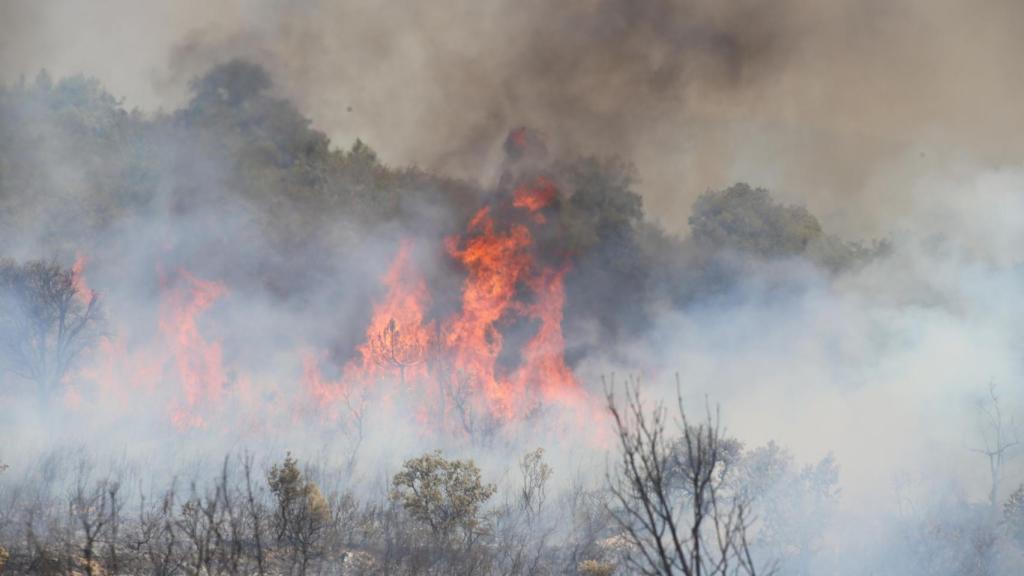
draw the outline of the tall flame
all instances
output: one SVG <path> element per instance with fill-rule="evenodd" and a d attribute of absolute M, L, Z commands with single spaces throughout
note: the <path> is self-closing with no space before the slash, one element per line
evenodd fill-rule
<path fill-rule="evenodd" d="M 227 380 L 223 366 L 221 343 L 207 341 L 199 330 L 197 318 L 227 291 L 223 284 L 200 279 L 184 270 L 179 270 L 173 283 L 161 282 L 164 295 L 161 304 L 159 328 L 172 352 L 183 392 L 183 403 L 172 410 L 172 421 L 181 428 L 205 426 L 205 422 L 198 410 L 204 400 L 215 404 L 219 400 Z"/>
<path fill-rule="evenodd" d="M 414 269 L 410 256 L 411 246 L 405 242 L 401 247 L 384 280 L 388 290 L 385 298 L 374 307 L 371 321 L 366 331 L 366 341 L 358 349 L 361 360 L 358 367 L 363 374 L 375 375 L 384 372 L 398 372 L 403 382 L 408 378 L 418 378 L 426 375 L 426 367 L 433 339 L 432 326 L 425 322 L 425 311 L 430 303 L 430 296 L 424 279 Z M 355 367 L 349 367 L 350 374 Z"/>
<path fill-rule="evenodd" d="M 464 234 L 446 239 L 446 252 L 466 271 L 459 313 L 443 321 L 435 339 L 435 324 L 424 319 L 431 300 L 424 281 L 412 271 L 408 245 L 401 248 L 384 280 L 389 292 L 374 308 L 364 344 L 359 347 L 360 358 L 346 368 L 344 376 L 349 383 L 370 380 L 382 374 L 398 375 L 403 383 L 434 384 L 441 397 L 433 400 L 440 406 L 446 405 L 443 395 L 468 389 L 473 407 L 482 407 L 494 420 L 505 421 L 520 419 L 545 402 L 575 402 L 583 396 L 578 383 L 564 360 L 564 338 L 561 325 L 563 319 L 565 266 L 556 269 L 538 265 L 533 253 L 534 240 L 529 224 L 539 225 L 545 222 L 542 210 L 550 206 L 559 193 L 553 182 L 543 177 L 516 189 L 510 205 L 527 218 L 513 215 L 511 223 L 497 223 L 493 206 L 482 207 L 470 221 Z M 519 352 L 519 365 L 504 369 L 499 361 L 506 343 L 501 327 L 518 319 L 530 321 L 537 330 Z M 307 369 L 307 383 L 325 399 L 331 397 L 320 377 Z"/>
<path fill-rule="evenodd" d="M 526 249 L 532 244 L 531 232 L 523 225 L 514 225 L 505 233 L 497 232 L 489 208 L 484 207 L 471 221 L 468 231 L 471 236 L 461 242 L 454 238 L 449 239 L 447 248 L 450 254 L 466 268 L 468 274 L 462 293 L 462 314 L 447 324 L 445 342 L 451 354 L 454 371 L 451 378 L 469 378 L 469 386 L 481 389 L 496 416 L 513 417 L 521 391 L 510 389 L 509 382 L 501 382 L 495 372 L 497 360 L 503 348 L 503 336 L 497 327 L 498 322 L 513 310 L 518 285 L 530 271 L 532 260 Z"/>

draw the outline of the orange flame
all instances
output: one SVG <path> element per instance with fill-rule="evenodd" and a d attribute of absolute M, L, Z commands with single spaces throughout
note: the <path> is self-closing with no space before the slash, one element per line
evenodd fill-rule
<path fill-rule="evenodd" d="M 412 266 L 409 245 L 403 244 L 383 280 L 388 289 L 385 298 L 374 306 L 371 321 L 366 332 L 366 342 L 358 348 L 362 360 L 358 368 L 350 366 L 347 371 L 358 370 L 365 375 L 376 375 L 383 372 L 399 373 L 402 379 L 426 376 L 426 366 L 433 339 L 431 325 L 425 322 L 425 309 L 430 305 L 430 298 L 425 281 Z"/>
<path fill-rule="evenodd" d="M 546 223 L 544 215 L 559 196 L 555 183 L 542 177 L 515 189 L 504 205 L 484 206 L 474 215 L 463 234 L 445 239 L 445 251 L 465 272 L 459 311 L 443 320 L 433 320 L 431 295 L 425 278 L 417 269 L 411 245 L 402 243 L 382 282 L 387 290 L 374 305 L 363 342 L 337 379 L 322 376 L 317 354 L 304 353 L 301 407 L 311 404 L 328 420 L 338 421 L 344 410 L 354 411 L 372 390 L 386 380 L 401 383 L 400 392 L 414 392 L 419 403 L 416 418 L 425 425 L 458 428 L 455 410 L 469 410 L 496 423 L 524 419 L 542 405 L 554 403 L 570 406 L 578 417 L 589 401 L 564 358 L 565 341 L 562 329 L 567 263 L 550 267 L 537 259 L 533 233 Z M 227 377 L 220 340 L 205 338 L 198 321 L 228 290 L 222 283 L 200 279 L 180 269 L 171 278 L 161 277 L 161 301 L 158 312 L 159 346 L 138 351 L 127 348 L 124 339 L 104 339 L 99 347 L 102 360 L 91 366 L 91 375 L 116 396 L 130 390 L 141 392 L 140 383 L 164 385 L 172 393 L 171 422 L 180 429 L 205 428 L 210 417 L 228 401 L 228 391 L 241 402 L 259 403 L 252 385 L 245 377 Z M 534 330 L 518 351 L 504 350 L 510 340 L 503 331 L 513 324 Z M 79 256 L 73 269 L 76 285 L 84 299 L 94 297 L 84 278 L 85 256 Z M 381 388 L 376 398 L 389 402 L 389 388 Z M 130 388 L 119 384 L 131 380 Z"/>
<path fill-rule="evenodd" d="M 77 295 L 84 304 L 89 304 L 93 299 L 95 294 L 88 285 L 84 277 L 85 266 L 88 262 L 88 258 L 83 253 L 78 253 L 72 267 L 72 279 Z"/>
<path fill-rule="evenodd" d="M 347 366 L 344 378 L 350 382 L 371 379 L 383 369 L 415 369 L 408 381 L 424 384 L 432 380 L 442 397 L 432 399 L 438 406 L 446 406 L 444 394 L 468 388 L 474 396 L 470 401 L 501 422 L 525 417 L 542 402 L 574 402 L 582 397 L 580 386 L 564 360 L 564 339 L 561 326 L 565 296 L 563 279 L 566 269 L 551 269 L 537 265 L 534 257 L 532 232 L 525 223 L 498 224 L 491 207 L 483 207 L 472 218 L 464 235 L 446 239 L 446 252 L 464 268 L 467 274 L 461 293 L 461 312 L 441 324 L 440 342 L 433 340 L 434 324 L 424 319 L 431 300 L 423 279 L 412 272 L 408 246 L 402 247 L 384 280 L 389 293 L 374 308 L 365 343 L 359 347 L 360 361 Z M 527 211 L 533 224 L 545 223 L 540 211 L 551 204 L 559 193 L 553 182 L 539 177 L 532 184 L 515 189 L 511 207 Z M 498 363 L 506 342 L 500 327 L 515 319 L 529 319 L 537 325 L 536 332 L 520 351 L 521 362 L 516 367 L 503 370 Z M 335 395 L 327 393 L 318 373 L 307 371 L 307 386 L 319 397 L 331 401 Z M 433 347 L 430 353 L 445 357 L 434 365 L 441 368 L 432 374 L 422 356 Z M 382 363 L 382 354 L 391 360 Z M 403 383 L 409 374 L 402 374 Z"/>
<path fill-rule="evenodd" d="M 184 404 L 172 410 L 172 421 L 180 428 L 203 427 L 206 421 L 197 413 L 202 402 L 209 401 L 216 404 L 222 394 L 226 381 L 222 358 L 222 350 L 219 342 L 208 342 L 199 331 L 197 317 L 210 307 L 215 301 L 227 292 L 223 284 L 199 279 L 184 270 L 179 270 L 175 282 L 169 287 L 163 282 L 164 297 L 161 303 L 159 328 L 173 354 L 184 396 Z"/>
<path fill-rule="evenodd" d="M 515 190 L 514 194 L 513 207 L 522 208 L 527 210 L 534 215 L 534 221 L 540 224 L 545 222 L 544 215 L 537 212 L 550 205 L 553 200 L 557 197 L 558 191 L 554 183 L 543 177 L 538 177 L 532 186 L 521 186 Z"/>
<path fill-rule="evenodd" d="M 426 321 L 425 312 L 431 300 L 425 281 L 412 264 L 410 245 L 404 242 L 382 281 L 387 288 L 385 297 L 374 305 L 370 322 L 366 330 L 366 341 L 358 347 L 359 356 L 345 366 L 340 380 L 334 382 L 322 376 L 317 356 L 308 352 L 303 354 L 303 382 L 306 392 L 325 418 L 334 422 L 339 417 L 339 404 L 352 400 L 353 385 L 370 386 L 384 378 L 397 376 L 402 385 L 427 380 L 429 362 L 434 342 L 435 323 Z"/>

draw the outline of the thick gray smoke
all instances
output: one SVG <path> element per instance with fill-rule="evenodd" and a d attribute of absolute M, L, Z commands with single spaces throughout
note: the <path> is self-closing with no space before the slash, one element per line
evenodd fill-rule
<path fill-rule="evenodd" d="M 1001 508 L 1024 479 L 1024 456 L 1007 450 L 995 484 L 986 451 L 994 441 L 992 393 L 999 398 L 1002 443 L 1013 443 L 1024 409 L 1021 319 L 1024 186 L 1019 27 L 1024 11 L 1019 2 L 939 0 L 805 2 L 628 0 L 368 2 L 110 2 L 0 2 L 0 260 L 0 272 L 37 259 L 68 268 L 81 256 L 85 282 L 102 297 L 103 337 L 77 360 L 56 397 L 42 403 L 6 357 L 0 382 L 0 461 L 14 465 L 0 481 L 31 479 L 41 455 L 79 445 L 103 459 L 117 454 L 164 482 L 195 461 L 215 462 L 223 453 L 250 447 L 270 464 L 288 451 L 326 466 L 368 495 L 407 458 L 435 448 L 477 460 L 487 475 L 511 486 L 515 459 L 540 445 L 554 464 L 557 489 L 601 485 L 612 439 L 600 418 L 547 408 L 504 430 L 461 421 L 462 430 L 432 429 L 425 399 L 393 383 L 334 404 L 337 414 L 317 413 L 311 381 L 337 382 L 357 356 L 373 306 L 387 291 L 382 280 L 400 247 L 408 243 L 433 299 L 427 319 L 439 320 L 458 310 L 465 275 L 445 247 L 482 205 L 499 209 L 516 187 L 540 174 L 559 185 L 557 201 L 534 228 L 537 261 L 565 268 L 565 357 L 598 413 L 607 375 L 637 375 L 651 400 L 673 401 L 677 373 L 685 405 L 721 404 L 727 429 L 751 450 L 775 441 L 800 462 L 823 462 L 788 481 L 790 490 L 839 469 L 835 513 L 786 525 L 817 545 L 783 573 L 924 573 L 978 542 L 950 535 L 1003 524 Z M 994 560 L 977 574 L 1013 574 L 1023 551 L 1000 532 L 986 543 Z M 225 392 L 217 408 L 190 404 L 188 373 L 214 371 Z M 537 330 L 536 323 L 508 321 L 498 327 L 512 350 Z M 202 415 L 203 426 L 171 421 L 169 407 Z M 212 348 L 217 359 L 195 365 Z"/>
<path fill-rule="evenodd" d="M 184 102 L 186 82 L 212 65 L 241 55 L 269 67 L 281 90 L 337 142 L 362 137 L 393 162 L 438 167 L 476 178 L 489 177 L 495 146 L 510 125 L 528 124 L 577 149 L 623 155 L 637 164 L 643 179 L 640 188 L 656 216 L 673 231 L 684 231 L 689 204 L 703 191 L 743 179 L 771 187 L 790 201 L 802 202 L 841 233 L 866 237 L 887 233 L 912 210 L 910 190 L 918 179 L 958 168 L 1006 167 L 1020 155 L 1019 75 L 1013 73 L 1021 41 L 1015 24 L 1023 17 L 1018 3 L 908 0 L 899 2 L 615 1 L 530 2 L 448 0 L 442 3 L 304 2 L 299 6 L 274 2 L 177 2 L 143 6 L 133 2 L 4 3 L 0 72 L 9 82 L 45 67 L 58 74 L 94 74 L 131 107 L 170 109 Z"/>

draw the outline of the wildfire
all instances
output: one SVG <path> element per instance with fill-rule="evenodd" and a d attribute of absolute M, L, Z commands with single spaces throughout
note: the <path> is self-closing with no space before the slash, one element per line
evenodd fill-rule
<path fill-rule="evenodd" d="M 222 393 L 227 380 L 222 360 L 222 350 L 219 342 L 209 342 L 201 335 L 196 318 L 227 292 L 223 284 L 202 280 L 183 270 L 179 270 L 173 283 L 162 282 L 163 295 L 159 321 L 159 329 L 172 352 L 183 395 L 183 403 L 172 410 L 172 421 L 180 428 L 201 427 L 206 423 L 196 411 L 202 401 L 209 401 L 216 404 Z"/>
<path fill-rule="evenodd" d="M 229 292 L 222 283 L 199 278 L 184 269 L 179 269 L 169 276 L 159 272 L 160 298 L 155 325 L 148 328 L 144 324 L 131 331 L 125 324 L 117 325 L 98 341 L 91 361 L 73 375 L 74 380 L 94 383 L 90 397 L 100 405 L 143 411 L 144 403 L 155 401 L 173 426 L 181 430 L 206 428 L 212 415 L 231 416 L 233 420 L 253 429 L 260 427 L 258 419 L 274 410 L 261 405 L 250 379 L 245 373 L 229 375 L 223 360 L 222 344 L 203 335 L 199 322 L 204 313 Z M 85 257 L 79 257 L 72 270 L 80 298 L 86 293 L 90 300 L 94 297 L 84 280 Z M 81 405 L 83 398 L 76 387 L 69 400 Z"/>
<path fill-rule="evenodd" d="M 172 385 L 181 388 L 184 398 L 169 410 L 172 423 L 179 428 L 199 427 L 204 424 L 203 419 L 194 413 L 201 401 L 217 396 L 225 381 L 219 343 L 209 343 L 200 335 L 196 318 L 226 291 L 222 285 L 201 280 L 184 271 L 179 271 L 172 283 L 161 278 L 161 299 L 157 331 L 163 337 L 158 341 L 129 339 L 122 324 L 99 338 L 91 361 L 67 376 L 68 392 L 67 403 L 80 408 L 86 402 L 77 384 L 83 381 L 95 383 L 90 396 L 103 405 L 122 408 L 137 407 L 142 398 L 158 392 L 158 387 Z M 72 266 L 72 278 L 76 291 L 76 298 L 85 305 L 90 305 L 97 297 L 85 278 L 89 258 L 80 252 Z"/>
<path fill-rule="evenodd" d="M 526 249 L 531 245 L 532 239 L 528 229 L 521 225 L 514 225 L 505 233 L 496 232 L 489 208 L 483 208 L 471 221 L 468 231 L 470 237 L 461 242 L 455 238 L 449 239 L 447 248 L 450 254 L 464 266 L 468 273 L 462 293 L 462 314 L 446 324 L 446 345 L 452 356 L 454 371 L 451 378 L 467 378 L 470 386 L 481 389 L 496 414 L 506 417 L 514 416 L 517 391 L 509 389 L 508 382 L 500 382 L 496 372 L 496 363 L 503 347 L 503 336 L 496 324 L 513 310 L 518 285 L 530 271 L 532 261 Z"/>
<path fill-rule="evenodd" d="M 429 284 L 417 266 L 413 244 L 403 242 L 382 280 L 384 291 L 373 307 L 362 344 L 337 377 L 324 377 L 317 353 L 302 352 L 302 382 L 298 398 L 286 392 L 273 397 L 288 401 L 299 418 L 312 406 L 323 417 L 339 423 L 343 414 L 359 413 L 372 393 L 375 402 L 413 402 L 417 420 L 433 430 L 463 430 L 471 435 L 477 426 L 521 420 L 546 404 L 563 404 L 579 419 L 588 405 L 578 381 L 564 359 L 565 340 L 562 329 L 567 261 L 552 263 L 540 258 L 534 238 L 557 208 L 558 188 L 551 179 L 538 176 L 478 210 L 462 233 L 444 239 L 444 252 L 464 274 L 456 312 L 444 314 L 435 309 Z M 133 401 L 129 392 L 153 394 L 159 386 L 160 397 L 169 399 L 171 422 L 179 429 L 206 428 L 210 417 L 233 405 L 232 409 L 269 414 L 259 406 L 270 388 L 260 381 L 258 390 L 246 375 L 227 376 L 221 342 L 203 335 L 198 320 L 229 291 L 224 284 L 196 277 L 182 268 L 171 275 L 160 275 L 160 299 L 155 330 L 151 336 L 119 334 L 101 339 L 96 360 L 81 373 L 99 383 L 97 394 L 117 396 L 122 404 Z M 95 296 L 84 280 L 85 256 L 78 256 L 72 272 L 80 297 L 90 302 Z"/>
<path fill-rule="evenodd" d="M 516 189 L 510 205 L 523 216 L 513 216 L 510 223 L 497 223 L 493 206 L 483 206 L 471 220 L 464 234 L 446 239 L 446 251 L 466 272 L 459 313 L 441 322 L 439 336 L 434 323 L 424 320 L 431 301 L 425 281 L 412 270 L 409 246 L 402 246 L 384 280 L 388 293 L 375 307 L 358 360 L 346 367 L 345 376 L 349 382 L 371 381 L 377 376 L 389 373 L 398 375 L 402 383 L 417 383 L 441 396 L 467 390 L 472 395 L 469 404 L 482 406 L 495 420 L 506 421 L 524 417 L 543 402 L 572 402 L 582 397 L 579 385 L 563 358 L 564 342 L 561 325 L 565 298 L 563 281 L 566 268 L 552 269 L 538 264 L 533 251 L 533 236 L 528 223 L 544 224 L 541 212 L 557 198 L 557 187 L 544 177 Z M 536 325 L 536 331 L 519 352 L 519 364 L 511 368 L 500 365 L 506 341 L 501 327 L 521 319 Z M 324 400 L 329 401 L 336 395 L 307 364 L 307 384 Z M 431 401 L 438 406 L 448 406 L 444 397 Z M 447 409 L 441 408 L 441 418 L 448 418 Z"/>
<path fill-rule="evenodd" d="M 433 339 L 432 325 L 425 322 L 425 311 L 431 302 L 425 280 L 414 270 L 410 257 L 411 245 L 403 244 L 384 279 L 388 290 L 384 299 L 374 307 L 372 318 L 366 332 L 366 342 L 359 347 L 361 364 L 349 367 L 349 373 L 361 373 L 365 375 L 375 375 L 384 370 L 398 370 L 403 385 L 407 378 L 418 378 L 426 375 L 426 363 Z"/>

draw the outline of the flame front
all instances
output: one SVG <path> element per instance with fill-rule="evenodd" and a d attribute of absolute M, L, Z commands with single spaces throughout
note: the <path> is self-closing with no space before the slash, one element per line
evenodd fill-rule
<path fill-rule="evenodd" d="M 557 188 L 549 179 L 539 178 L 530 184 L 516 189 L 510 205 L 520 215 L 508 223 L 496 222 L 494 207 L 485 206 L 471 219 L 464 234 L 446 239 L 446 251 L 466 271 L 459 313 L 438 323 L 426 320 L 431 300 L 424 281 L 413 269 L 408 245 L 403 245 L 384 279 L 387 295 L 376 305 L 359 356 L 343 371 L 347 385 L 372 382 L 381 376 L 397 376 L 402 384 L 416 385 L 427 394 L 422 412 L 450 419 L 448 405 L 461 402 L 461 409 L 481 410 L 497 422 L 522 419 L 545 402 L 574 403 L 582 398 L 581 387 L 565 362 L 562 327 L 566 265 L 556 269 L 538 265 L 534 252 L 534 240 L 529 224 L 539 225 L 545 222 L 541 212 L 557 198 Z M 518 353 L 518 365 L 504 368 L 500 362 L 506 343 L 501 327 L 518 320 L 535 325 L 535 332 Z M 309 372 L 308 364 L 306 382 L 328 402 L 333 398 L 317 373 Z"/>
<path fill-rule="evenodd" d="M 588 399 L 564 359 L 563 313 L 568 262 L 546 265 L 538 258 L 534 238 L 559 195 L 552 181 L 539 177 L 508 196 L 478 210 L 463 233 L 444 240 L 444 252 L 464 273 L 457 312 L 441 315 L 435 308 L 429 285 L 417 265 L 415 247 L 409 241 L 402 244 L 382 281 L 385 291 L 373 307 L 362 343 L 336 378 L 323 376 L 319 354 L 301 349 L 303 387 L 290 390 L 260 382 L 258 395 L 248 374 L 226 370 L 222 342 L 203 333 L 199 321 L 210 308 L 229 293 L 224 283 L 199 278 L 181 268 L 171 275 L 160 274 L 160 297 L 155 334 L 113 334 L 99 342 L 97 358 L 77 375 L 98 382 L 97 394 L 117 397 L 125 405 L 142 395 L 156 394 L 166 400 L 171 423 L 178 429 L 201 429 L 244 408 L 255 420 L 277 411 L 254 405 L 271 398 L 286 403 L 298 418 L 311 407 L 327 420 L 344 425 L 342 416 L 362 409 L 372 394 L 374 402 L 412 402 L 418 419 L 427 429 L 474 433 L 480 426 L 521 421 L 546 404 L 561 404 L 579 416 Z M 79 257 L 73 269 L 80 296 L 91 300 L 94 296 L 84 277 L 85 257 Z"/>

